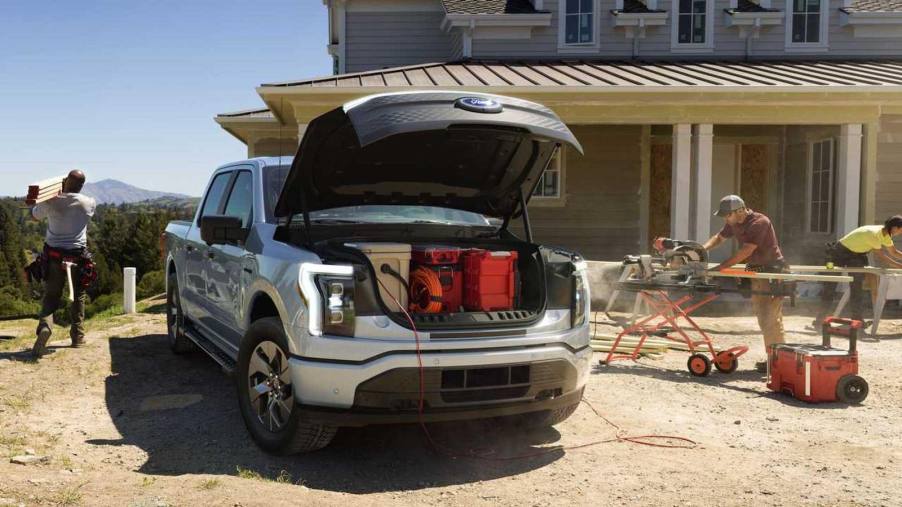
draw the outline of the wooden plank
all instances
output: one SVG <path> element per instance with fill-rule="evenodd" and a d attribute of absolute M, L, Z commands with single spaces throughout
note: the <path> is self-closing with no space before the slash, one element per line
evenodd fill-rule
<path fill-rule="evenodd" d="M 737 270 L 711 271 L 707 271 L 707 276 L 717 278 L 738 278 L 757 279 L 774 280 L 797 281 L 828 282 L 840 283 L 853 281 L 851 276 L 837 275 L 791 274 L 793 273 L 767 273 L 746 271 L 735 269 Z"/>
<path fill-rule="evenodd" d="M 42 188 L 57 184 L 61 185 L 63 181 L 66 177 L 66 174 L 61 176 L 54 177 L 32 183 L 27 186 L 30 193 L 33 189 L 37 191 Z"/>
<path fill-rule="evenodd" d="M 464 86 L 482 86 L 486 84 L 478 77 L 468 70 L 468 68 L 462 65 L 453 64 L 445 65 L 445 69 L 458 81 Z"/>

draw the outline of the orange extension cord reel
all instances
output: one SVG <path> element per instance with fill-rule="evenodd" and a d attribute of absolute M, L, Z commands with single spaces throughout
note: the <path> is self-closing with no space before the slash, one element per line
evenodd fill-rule
<path fill-rule="evenodd" d="M 438 275 L 435 271 L 421 267 L 413 271 L 410 276 L 410 310 L 416 313 L 438 313 L 442 311 L 443 305 L 443 289 Z"/>

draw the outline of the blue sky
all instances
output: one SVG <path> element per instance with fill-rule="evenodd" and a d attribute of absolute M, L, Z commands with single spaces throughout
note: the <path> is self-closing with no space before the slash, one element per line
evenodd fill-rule
<path fill-rule="evenodd" d="M 331 74 L 331 59 L 326 52 L 327 34 L 326 8 L 320 0 L 56 0 L 0 0 L 0 180 L 0 195 L 23 195 L 28 183 L 79 168 L 87 173 L 89 180 L 118 179 L 143 188 L 200 195 L 211 171 L 219 164 L 246 157 L 244 145 L 215 124 L 212 118 L 218 113 L 262 106 L 254 88 L 261 83 Z"/>

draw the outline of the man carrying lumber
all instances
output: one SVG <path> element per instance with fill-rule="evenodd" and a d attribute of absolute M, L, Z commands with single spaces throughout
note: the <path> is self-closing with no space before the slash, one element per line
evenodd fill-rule
<path fill-rule="evenodd" d="M 869 264 L 868 254 L 872 252 L 884 267 L 902 268 L 902 252 L 895 248 L 892 238 L 902 234 L 902 215 L 896 215 L 886 220 L 883 226 L 877 225 L 866 225 L 853 230 L 838 241 L 827 245 L 828 261 L 839 267 L 863 267 Z M 850 286 L 850 310 L 852 319 L 863 320 L 864 281 L 866 275 L 862 273 L 851 273 L 853 280 Z M 818 315 L 813 324 L 817 330 L 830 311 L 835 292 L 836 284 L 825 283 L 821 293 L 821 305 Z"/>
<path fill-rule="evenodd" d="M 737 195 L 728 195 L 721 200 L 715 215 L 724 218 L 725 224 L 721 231 L 705 242 L 704 248 L 709 251 L 721 245 L 726 239 L 735 238 L 740 244 L 739 250 L 728 259 L 719 264 L 715 269 L 720 270 L 726 269 L 738 263 L 746 262 L 746 270 L 761 272 L 786 272 L 786 264 L 770 219 L 763 214 L 747 208 L 743 200 Z M 763 337 L 766 351 L 773 344 L 784 343 L 784 332 L 782 320 L 783 294 L 772 294 L 771 281 L 764 279 L 751 279 L 752 302 Z M 757 362 L 756 369 L 760 371 L 766 371 L 766 362 Z"/>
<path fill-rule="evenodd" d="M 31 210 L 34 220 L 48 219 L 48 223 L 42 256 L 45 290 L 36 334 L 37 338 L 31 351 L 37 359 L 46 353 L 46 346 L 52 333 L 53 314 L 59 306 L 64 288 L 69 284 L 73 299 L 70 309 L 71 322 L 70 335 L 73 348 L 84 344 L 84 308 L 86 300 L 85 290 L 92 280 L 93 268 L 87 248 L 87 224 L 94 213 L 96 204 L 94 199 L 79 193 L 85 182 L 85 174 L 79 170 L 72 170 L 62 183 L 62 192 L 57 196 L 35 205 Z"/>

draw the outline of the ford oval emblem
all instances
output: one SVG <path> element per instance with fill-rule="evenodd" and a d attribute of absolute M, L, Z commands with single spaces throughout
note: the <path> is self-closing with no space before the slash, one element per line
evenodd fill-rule
<path fill-rule="evenodd" d="M 482 113 L 498 113 L 502 112 L 503 108 L 502 104 L 495 100 L 489 98 L 475 97 L 465 97 L 457 99 L 454 106 L 468 111 Z"/>

